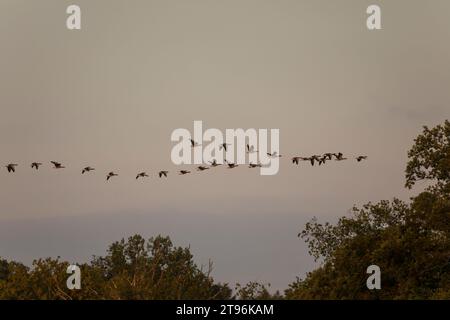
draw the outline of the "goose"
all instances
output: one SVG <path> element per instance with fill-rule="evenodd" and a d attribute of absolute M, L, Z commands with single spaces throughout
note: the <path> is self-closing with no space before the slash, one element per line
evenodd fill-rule
<path fill-rule="evenodd" d="M 238 165 L 234 163 L 231 163 L 227 162 L 228 168 L 228 169 L 232 169 L 236 167 L 238 167 Z"/>
<path fill-rule="evenodd" d="M 183 175 L 191 173 L 189 172 L 191 171 L 184 170 L 180 170 L 179 173 L 179 175 Z"/>
<path fill-rule="evenodd" d="M 320 162 L 320 156 L 316 155 L 314 155 L 306 159 L 310 161 L 312 166 L 314 166 L 315 161 L 318 162 Z"/>
<path fill-rule="evenodd" d="M 197 147 L 202 145 L 200 144 L 199 144 L 195 141 L 193 139 L 189 139 L 191 143 L 191 147 L 194 147 L 192 148 Z"/>
<path fill-rule="evenodd" d="M 52 168 L 57 169 L 62 169 L 66 167 L 61 165 L 63 164 L 53 161 L 50 162 L 55 166 Z"/>
<path fill-rule="evenodd" d="M 333 153 L 334 157 L 335 155 L 336 160 L 337 160 L 343 157 L 343 153 L 339 152 L 340 153 L 335 154 L 337 153 Z"/>
<path fill-rule="evenodd" d="M 323 156 L 319 159 L 319 166 L 326 163 L 326 162 L 328 158 L 329 157 Z"/>
<path fill-rule="evenodd" d="M 160 171 L 158 174 L 160 179 L 162 176 L 163 176 L 167 178 L 167 173 L 168 175 L 169 171 Z"/>
<path fill-rule="evenodd" d="M 359 163 L 361 160 L 365 160 L 369 157 L 365 156 L 360 156 L 356 157 L 356 159 Z"/>
<path fill-rule="evenodd" d="M 275 151 L 272 153 L 267 153 L 268 156 L 274 158 L 278 157 L 282 157 L 282 155 L 280 155 Z"/>
<path fill-rule="evenodd" d="M 82 169 L 82 174 L 87 173 L 85 172 L 89 172 L 94 170 L 96 169 L 89 166 L 86 167 Z"/>
<path fill-rule="evenodd" d="M 111 177 L 118 176 L 118 174 L 115 174 L 115 173 L 111 171 L 111 172 L 108 173 L 106 180 L 108 181 Z"/>
<path fill-rule="evenodd" d="M 209 161 L 209 163 L 210 163 L 212 167 L 220 166 L 222 164 L 218 164 L 216 160 L 217 159 L 213 159 L 213 161 Z"/>
<path fill-rule="evenodd" d="M 37 170 L 39 169 L 39 165 L 40 166 L 43 164 L 38 162 L 34 162 L 31 164 L 31 168 L 35 168 Z"/>
<path fill-rule="evenodd" d="M 208 170 L 209 168 L 204 166 L 200 166 L 196 168 L 198 169 L 196 170 L 201 171 Z"/>
<path fill-rule="evenodd" d="M 136 177 L 136 180 L 141 177 L 143 178 L 144 177 L 149 177 L 146 172 L 140 172 L 142 173 L 138 173 Z"/>
<path fill-rule="evenodd" d="M 227 146 L 231 145 L 232 144 L 222 143 L 223 144 L 219 145 L 219 150 L 221 151 L 223 148 L 226 152 L 227 150 Z"/>
<path fill-rule="evenodd" d="M 251 163 L 249 164 L 249 168 L 253 168 L 262 167 L 262 165 L 258 163 L 259 164 L 255 164 Z"/>
<path fill-rule="evenodd" d="M 14 174 L 15 170 L 15 167 L 19 165 L 17 164 L 9 164 L 5 166 L 10 174 L 12 171 Z"/>
<path fill-rule="evenodd" d="M 309 160 L 309 158 L 299 157 L 301 156 L 296 156 L 291 159 L 293 164 L 294 164 L 298 165 L 300 160 Z"/>
<path fill-rule="evenodd" d="M 258 152 L 252 144 L 251 147 L 248 143 L 246 146 L 247 148 L 247 153 L 253 153 Z"/>
<path fill-rule="evenodd" d="M 332 160 L 332 158 L 333 154 L 331 153 L 324 153 L 323 156 L 323 158 L 326 158 L 328 160 Z"/>

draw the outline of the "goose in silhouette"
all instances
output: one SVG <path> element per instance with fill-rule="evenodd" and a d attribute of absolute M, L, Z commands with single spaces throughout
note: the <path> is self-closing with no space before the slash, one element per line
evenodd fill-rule
<path fill-rule="evenodd" d="M 259 164 L 255 164 L 251 163 L 249 164 L 249 168 L 253 168 L 262 167 L 262 165 L 258 163 Z"/>
<path fill-rule="evenodd" d="M 359 163 L 361 160 L 366 160 L 367 158 L 367 156 L 360 156 L 356 157 L 356 159 Z"/>
<path fill-rule="evenodd" d="M 33 168 L 37 170 L 39 169 L 39 165 L 40 166 L 43 164 L 38 162 L 34 162 L 31 164 L 31 168 Z"/>
<path fill-rule="evenodd" d="M 51 163 L 55 166 L 52 168 L 57 169 L 62 169 L 66 167 L 62 165 L 62 164 L 55 161 L 51 161 Z"/>
<path fill-rule="evenodd" d="M 252 144 L 251 147 L 248 143 L 246 146 L 247 150 L 247 153 L 253 153 L 258 152 Z"/>
<path fill-rule="evenodd" d="M 314 166 L 315 161 L 316 162 L 320 162 L 320 156 L 316 155 L 314 155 L 306 159 L 310 161 L 312 166 Z"/>
<path fill-rule="evenodd" d="M 331 153 L 324 153 L 323 156 L 323 158 L 326 158 L 328 160 L 332 160 L 332 158 L 333 154 Z"/>
<path fill-rule="evenodd" d="M 200 166 L 196 168 L 198 169 L 196 170 L 201 171 L 208 170 L 209 168 L 204 166 Z"/>
<path fill-rule="evenodd" d="M 227 146 L 228 146 L 231 144 L 223 143 L 220 145 L 219 146 L 219 147 L 220 152 L 223 148 L 226 152 L 227 150 Z"/>
<path fill-rule="evenodd" d="M 117 176 L 119 175 L 115 173 L 111 171 L 111 172 L 108 173 L 106 180 L 108 181 L 111 177 Z"/>
<path fill-rule="evenodd" d="M 158 174 L 160 179 L 162 176 L 163 176 L 167 178 L 167 173 L 168 175 L 169 171 L 160 171 Z"/>
<path fill-rule="evenodd" d="M 298 165 L 300 160 L 302 160 L 302 161 L 306 159 L 307 161 L 308 159 L 309 158 L 305 158 L 298 156 L 296 156 L 291 159 L 293 164 L 294 164 Z"/>
<path fill-rule="evenodd" d="M 189 139 L 191 143 L 191 147 L 194 147 L 192 148 L 197 147 L 202 145 L 198 143 L 192 139 Z"/>
<path fill-rule="evenodd" d="M 232 169 L 238 167 L 238 165 L 234 163 L 227 162 L 228 168 L 228 169 Z"/>
<path fill-rule="evenodd" d="M 328 159 L 328 157 L 324 156 L 322 156 L 319 160 L 319 166 L 323 164 L 325 164 Z"/>
<path fill-rule="evenodd" d="M 184 170 L 180 170 L 179 173 L 179 175 L 185 175 L 190 173 L 190 171 Z"/>
<path fill-rule="evenodd" d="M 5 166 L 10 174 L 12 171 L 14 174 L 15 170 L 15 167 L 19 165 L 17 164 L 9 164 Z"/>
<path fill-rule="evenodd" d="M 282 155 L 280 155 L 275 151 L 272 153 L 267 153 L 268 156 L 274 158 L 278 157 L 282 157 Z"/>
<path fill-rule="evenodd" d="M 218 164 L 216 160 L 217 159 L 213 159 L 213 161 L 209 161 L 209 163 L 210 163 L 212 167 L 220 166 L 222 164 Z"/>
<path fill-rule="evenodd" d="M 136 177 L 136 180 L 139 178 L 149 177 L 146 172 L 140 172 L 142 173 L 138 173 Z"/>
<path fill-rule="evenodd" d="M 96 169 L 89 166 L 86 167 L 82 169 L 82 174 L 87 173 L 85 172 L 89 172 L 94 170 Z"/>
<path fill-rule="evenodd" d="M 343 153 L 339 152 L 340 153 L 335 154 L 337 153 L 333 153 L 333 155 L 334 155 L 336 159 L 334 160 L 338 160 L 342 158 L 343 157 Z"/>

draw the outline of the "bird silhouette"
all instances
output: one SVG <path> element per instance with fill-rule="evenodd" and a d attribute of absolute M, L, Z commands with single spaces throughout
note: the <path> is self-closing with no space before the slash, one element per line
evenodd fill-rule
<path fill-rule="evenodd" d="M 96 169 L 89 166 L 86 167 L 82 169 L 82 174 L 87 173 L 85 172 L 89 172 L 94 170 Z"/>
<path fill-rule="evenodd" d="M 365 160 L 369 157 L 365 156 L 360 156 L 356 157 L 356 159 L 359 163 L 361 160 Z"/>
<path fill-rule="evenodd" d="M 19 164 L 9 164 L 5 166 L 10 174 L 12 171 L 14 174 L 15 170 L 15 167 L 19 166 L 17 165 Z"/>
<path fill-rule="evenodd" d="M 200 166 L 196 168 L 198 169 L 196 170 L 201 171 L 208 170 L 209 168 L 204 166 Z"/>
<path fill-rule="evenodd" d="M 283 156 L 281 155 L 280 155 L 275 151 L 272 153 L 267 153 L 268 156 L 272 158 L 281 157 Z"/>
<path fill-rule="evenodd" d="M 55 166 L 52 168 L 57 169 L 62 169 L 66 167 L 64 166 L 60 163 L 55 161 L 51 161 L 51 163 Z"/>
<path fill-rule="evenodd" d="M 254 153 L 259 151 L 255 150 L 255 147 L 252 145 L 247 144 L 246 146 L 247 150 L 247 153 Z"/>
<path fill-rule="evenodd" d="M 198 143 L 192 139 L 189 139 L 191 143 L 191 147 L 197 147 L 202 145 Z"/>
<path fill-rule="evenodd" d="M 118 174 L 117 174 L 112 171 L 110 172 L 109 172 L 106 178 L 107 182 L 111 177 L 118 176 Z"/>
<path fill-rule="evenodd" d="M 140 172 L 142 173 L 138 173 L 136 177 L 136 180 L 139 178 L 149 177 L 146 172 Z"/>
<path fill-rule="evenodd" d="M 343 153 L 339 152 L 340 153 L 335 154 L 337 153 L 333 153 L 334 157 L 335 155 L 335 160 L 338 160 L 342 158 L 343 157 Z"/>
<path fill-rule="evenodd" d="M 38 162 L 34 162 L 31 164 L 31 168 L 33 168 L 37 170 L 39 169 L 39 165 L 40 166 L 43 164 Z"/>
<path fill-rule="evenodd" d="M 238 165 L 234 163 L 227 162 L 228 168 L 228 169 L 232 169 L 238 167 Z"/>
<path fill-rule="evenodd" d="M 167 178 L 167 173 L 168 175 L 169 171 L 160 171 L 158 174 L 160 179 L 162 176 L 163 176 Z"/>
<path fill-rule="evenodd" d="M 180 170 L 179 173 L 179 175 L 185 175 L 190 173 L 190 171 L 184 170 Z"/>
<path fill-rule="evenodd" d="M 249 167 L 249 168 L 253 168 L 262 167 L 262 165 L 258 163 L 259 164 L 254 164 L 250 162 Z"/>
<path fill-rule="evenodd" d="M 299 156 L 294 156 L 296 157 L 292 157 L 291 161 L 293 162 L 291 163 L 298 165 L 300 160 L 304 160 L 308 158 L 304 158 Z"/>
<path fill-rule="evenodd" d="M 226 152 L 227 150 L 227 146 L 228 146 L 231 144 L 223 143 L 219 145 L 219 150 L 221 151 L 223 148 Z"/>
<path fill-rule="evenodd" d="M 213 167 L 219 166 L 221 165 L 217 163 L 216 159 L 213 159 L 213 161 L 209 161 L 210 165 Z"/>

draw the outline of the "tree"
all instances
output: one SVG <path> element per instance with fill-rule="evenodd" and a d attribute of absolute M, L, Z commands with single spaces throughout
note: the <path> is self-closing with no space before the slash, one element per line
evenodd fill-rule
<path fill-rule="evenodd" d="M 408 203 L 395 199 L 391 201 L 382 201 L 376 204 L 369 203 L 361 208 L 353 208 L 351 217 L 342 217 L 336 225 L 322 224 L 315 219 L 306 224 L 305 229 L 299 234 L 307 243 L 311 254 L 323 263 L 320 267 L 307 275 L 304 280 L 298 279 L 285 291 L 286 298 L 296 299 L 450 299 L 450 194 L 449 190 L 450 180 L 450 123 L 446 120 L 444 124 L 431 129 L 424 127 L 423 133 L 418 136 L 408 155 L 410 159 L 406 169 L 406 187 L 411 188 L 416 182 L 424 180 L 431 185 Z M 366 269 L 371 264 L 379 265 L 382 273 L 382 290 L 368 290 L 365 283 L 367 278 Z"/>
<path fill-rule="evenodd" d="M 94 257 L 90 264 L 80 264 L 82 279 L 82 290 L 69 290 L 66 286 L 68 262 L 62 262 L 57 259 L 40 259 L 33 262 L 32 269 L 19 263 L 0 260 L 0 299 L 231 299 L 232 291 L 227 284 L 215 283 L 210 274 L 212 270 L 212 262 L 205 271 L 196 265 L 188 248 L 174 247 L 169 237 L 158 236 L 145 241 L 140 235 L 136 235 L 125 240 L 111 244 L 105 257 Z"/>

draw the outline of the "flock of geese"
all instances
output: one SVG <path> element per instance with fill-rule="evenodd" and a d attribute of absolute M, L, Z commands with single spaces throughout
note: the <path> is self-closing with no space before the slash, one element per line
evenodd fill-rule
<path fill-rule="evenodd" d="M 292 157 L 291 160 L 293 164 L 298 165 L 300 161 L 309 161 L 313 167 L 316 162 L 320 166 L 330 160 L 340 161 L 349 160 L 340 152 L 336 153 L 325 153 L 322 155 L 313 155 L 308 157 L 296 156 Z M 197 171 L 204 171 L 221 165 L 214 159 L 213 161 L 209 161 L 209 165 L 202 165 L 197 167 Z M 18 164 L 10 163 L 5 166 L 9 173 L 14 173 Z M 54 169 L 62 169 L 66 168 L 62 163 L 54 161 L 50 161 Z M 225 160 L 224 161 L 228 169 L 232 169 L 238 167 L 238 164 Z M 95 170 L 95 167 L 87 166 L 81 170 L 81 175 Z M 169 173 L 166 169 L 158 172 L 159 178 L 167 178 Z M 37 170 L 43 165 L 41 162 L 33 162 L 30 168 Z M 258 152 L 254 147 L 247 144 L 246 148 L 248 154 Z M 106 175 L 106 181 L 108 181 L 112 178 L 118 176 L 113 170 Z M 282 156 L 275 151 L 266 155 L 271 158 L 281 158 Z M 136 175 L 136 179 L 150 177 L 146 172 L 141 172 Z M 259 163 L 250 163 L 248 167 L 251 168 L 259 168 L 264 166 Z M 360 162 L 367 159 L 368 157 L 364 155 L 360 155 L 355 158 L 357 162 Z M 188 170 L 178 170 L 179 175 L 184 175 L 192 173 Z M 191 139 L 191 146 L 194 148 L 201 145 Z M 229 144 L 224 143 L 219 148 L 220 150 L 224 149 L 226 151 Z"/>

